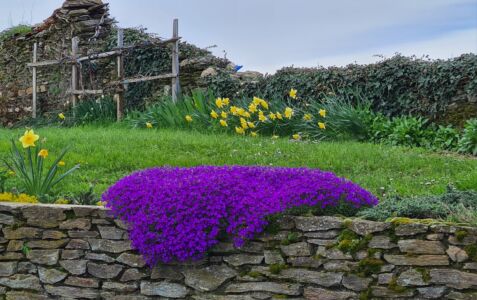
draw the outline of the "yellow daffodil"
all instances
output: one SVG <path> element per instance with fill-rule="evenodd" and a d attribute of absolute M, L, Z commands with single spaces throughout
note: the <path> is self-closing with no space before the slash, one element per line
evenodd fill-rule
<path fill-rule="evenodd" d="M 223 120 L 220 120 L 220 125 L 223 127 L 227 127 L 228 126 L 227 121 Z"/>
<path fill-rule="evenodd" d="M 223 119 L 227 119 L 228 115 L 224 110 L 222 113 L 221 111 L 221 118 Z"/>
<path fill-rule="evenodd" d="M 300 140 L 301 138 L 300 134 L 295 134 L 292 136 L 294 140 Z"/>
<path fill-rule="evenodd" d="M 250 136 L 255 137 L 259 136 L 258 135 L 258 133 L 254 131 L 250 133 Z"/>
<path fill-rule="evenodd" d="M 48 157 L 49 153 L 47 149 L 41 149 L 38 154 L 38 156 L 44 159 Z"/>
<path fill-rule="evenodd" d="M 59 167 L 62 167 L 66 165 L 67 164 L 63 161 L 59 161 L 58 164 Z"/>
<path fill-rule="evenodd" d="M 306 121 L 310 121 L 312 119 L 312 115 L 310 114 L 304 114 L 303 119 Z"/>
<path fill-rule="evenodd" d="M 282 114 L 278 112 L 276 114 L 276 118 L 280 120 L 284 119 L 283 118 Z"/>
<path fill-rule="evenodd" d="M 278 135 L 274 135 L 273 134 L 272 139 L 277 139 L 280 137 Z"/>
<path fill-rule="evenodd" d="M 261 106 L 266 110 L 270 109 L 269 108 L 269 107 L 268 103 L 264 100 L 263 99 L 260 103 Z"/>
<path fill-rule="evenodd" d="M 326 117 L 326 115 L 327 111 L 323 109 L 320 109 L 319 114 L 321 117 Z"/>
<path fill-rule="evenodd" d="M 248 129 L 248 125 L 247 121 L 243 118 L 240 118 L 241 127 L 244 129 Z"/>
<path fill-rule="evenodd" d="M 246 110 L 243 114 L 243 117 L 248 118 L 252 117 L 250 116 L 252 115 L 248 112 Z"/>
<path fill-rule="evenodd" d="M 318 125 L 320 129 L 326 129 L 326 124 L 322 122 L 319 122 Z"/>
<path fill-rule="evenodd" d="M 38 141 L 39 137 L 39 135 L 36 135 L 33 130 L 26 130 L 24 134 L 19 140 L 22 144 L 23 148 L 35 147 L 35 142 Z"/>
<path fill-rule="evenodd" d="M 192 123 L 193 119 L 190 115 L 186 115 L 185 118 L 186 121 L 190 123 L 191 121 Z"/>
<path fill-rule="evenodd" d="M 231 106 L 230 109 L 230 113 L 232 113 L 232 115 L 236 116 L 238 113 L 238 108 L 235 106 Z"/>
<path fill-rule="evenodd" d="M 241 134 L 241 135 L 245 134 L 245 129 L 241 127 L 235 127 L 235 130 L 237 134 Z"/>
<path fill-rule="evenodd" d="M 270 112 L 269 117 L 271 120 L 275 120 L 277 118 L 276 114 L 272 113 L 271 114 Z"/>
<path fill-rule="evenodd" d="M 222 108 L 224 105 L 222 98 L 217 98 L 215 104 L 216 102 L 216 105 L 218 108 Z"/>
<path fill-rule="evenodd" d="M 254 123 L 250 122 L 247 122 L 247 126 L 252 129 L 256 127 L 255 126 Z"/>
<path fill-rule="evenodd" d="M 64 113 L 59 113 L 58 115 L 59 119 L 64 120 L 65 120 L 66 117 L 65 117 Z"/>
<path fill-rule="evenodd" d="M 297 90 L 292 88 L 289 93 L 289 96 L 294 99 L 298 98 L 297 97 Z"/>
<path fill-rule="evenodd" d="M 106 204 L 106 202 L 100 201 L 99 200 L 96 204 L 96 206 L 105 206 Z"/>
<path fill-rule="evenodd" d="M 266 122 L 268 119 L 261 110 L 259 113 L 259 117 L 258 117 L 261 122 Z"/>
<path fill-rule="evenodd" d="M 257 97 L 253 97 L 253 101 L 252 101 L 254 105 L 259 106 L 261 102 L 263 100 Z"/>
<path fill-rule="evenodd" d="M 218 117 L 218 115 L 213 109 L 210 114 L 210 115 L 213 119 L 217 119 Z"/>
<path fill-rule="evenodd" d="M 231 103 L 230 102 L 229 98 L 223 98 L 222 100 L 222 104 L 226 106 L 227 106 Z"/>
<path fill-rule="evenodd" d="M 153 124 L 150 122 L 146 122 L 146 128 L 150 129 L 153 128 Z"/>
<path fill-rule="evenodd" d="M 59 199 L 54 202 L 54 204 L 59 205 L 63 205 L 71 203 L 66 199 L 62 198 Z"/>
<path fill-rule="evenodd" d="M 288 107 L 287 107 L 284 112 L 284 114 L 286 118 L 291 119 L 294 113 L 292 108 Z"/>
<path fill-rule="evenodd" d="M 237 108 L 237 113 L 239 116 L 243 116 L 243 115 L 245 112 L 246 111 L 242 108 Z"/>
<path fill-rule="evenodd" d="M 256 105 L 253 103 L 252 102 L 249 106 L 249 108 L 248 108 L 250 113 L 254 113 L 257 112 L 257 105 Z"/>

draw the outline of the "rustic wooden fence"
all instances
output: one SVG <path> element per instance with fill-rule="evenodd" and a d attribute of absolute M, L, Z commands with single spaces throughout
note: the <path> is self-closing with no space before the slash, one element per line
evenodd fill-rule
<path fill-rule="evenodd" d="M 78 96 L 83 95 L 102 95 L 106 92 L 103 89 L 93 90 L 80 89 L 79 78 L 79 66 L 82 62 L 110 58 L 116 58 L 117 74 L 117 80 L 110 82 L 107 88 L 113 88 L 115 92 L 114 98 L 117 104 L 117 121 L 122 120 L 124 113 L 124 97 L 126 85 L 134 83 L 166 79 L 170 78 L 172 86 L 172 99 L 176 102 L 180 90 L 179 73 L 179 42 L 181 38 L 179 36 L 179 26 L 178 19 L 174 19 L 173 24 L 173 33 L 171 38 L 152 43 L 124 46 L 124 33 L 123 29 L 118 29 L 117 38 L 117 47 L 111 51 L 91 55 L 82 57 L 78 56 L 79 46 L 79 37 L 72 37 L 71 57 L 66 57 L 56 60 L 52 60 L 38 61 L 37 53 L 38 45 L 36 42 L 33 47 L 33 62 L 26 65 L 32 69 L 32 117 L 36 119 L 38 110 L 37 95 L 37 68 L 48 66 L 58 65 L 66 63 L 71 64 L 71 86 L 67 93 L 70 95 L 73 108 L 75 107 L 78 101 Z M 162 47 L 165 45 L 172 45 L 172 68 L 171 73 L 148 76 L 141 76 L 130 78 L 125 78 L 124 53 L 129 50 L 137 48 L 148 47 Z"/>

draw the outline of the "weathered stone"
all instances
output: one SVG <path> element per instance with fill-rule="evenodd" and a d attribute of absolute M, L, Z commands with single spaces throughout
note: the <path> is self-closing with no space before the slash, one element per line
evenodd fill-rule
<path fill-rule="evenodd" d="M 430 272 L 431 279 L 430 280 L 431 283 L 442 284 L 457 289 L 462 289 L 477 288 L 477 274 L 473 273 L 470 273 L 452 269 L 432 269 Z"/>
<path fill-rule="evenodd" d="M 91 278 L 87 278 L 70 276 L 63 282 L 67 285 L 79 287 L 92 288 L 98 288 L 99 286 L 99 282 L 97 279 Z"/>
<path fill-rule="evenodd" d="M 463 269 L 466 270 L 477 270 L 477 263 L 465 263 Z"/>
<path fill-rule="evenodd" d="M 68 249 L 77 249 L 88 250 L 90 249 L 90 245 L 87 241 L 79 239 L 72 239 L 68 244 L 66 247 Z"/>
<path fill-rule="evenodd" d="M 87 260 L 63 260 L 65 261 L 60 261 L 60 265 L 67 271 L 71 274 L 76 275 L 81 275 L 85 273 L 86 271 L 86 266 L 88 262 Z"/>
<path fill-rule="evenodd" d="M 105 254 L 93 253 L 87 253 L 85 257 L 87 260 L 91 260 L 102 261 L 107 263 L 111 263 L 115 261 L 115 259 Z"/>
<path fill-rule="evenodd" d="M 440 241 L 427 241 L 414 239 L 412 240 L 402 240 L 398 241 L 398 245 L 401 252 L 409 253 L 414 254 L 445 254 L 445 249 L 443 245 Z"/>
<path fill-rule="evenodd" d="M 337 237 L 340 233 L 340 231 L 338 230 L 331 230 L 327 231 L 323 231 L 311 232 L 306 232 L 305 235 L 307 238 L 322 239 L 333 239 Z"/>
<path fill-rule="evenodd" d="M 115 260 L 120 263 L 125 264 L 131 267 L 136 267 L 141 268 L 145 266 L 145 263 L 143 259 L 140 255 L 136 255 L 127 253 L 123 253 Z"/>
<path fill-rule="evenodd" d="M 327 216 L 321 216 L 319 217 L 296 217 L 294 218 L 297 229 L 307 232 L 316 231 L 324 231 L 332 229 L 341 229 L 343 224 L 343 220 L 339 218 Z"/>
<path fill-rule="evenodd" d="M 89 242 L 93 251 L 100 251 L 110 253 L 120 253 L 128 251 L 132 249 L 130 241 L 116 241 L 110 240 L 94 239 L 90 239 Z"/>
<path fill-rule="evenodd" d="M 380 273 L 382 274 L 378 274 L 378 284 L 382 285 L 386 285 L 390 283 L 393 279 L 394 275 L 393 273 Z"/>
<path fill-rule="evenodd" d="M 326 249 L 326 247 L 320 246 L 319 245 L 316 255 L 320 257 L 325 257 L 325 258 L 338 260 L 345 259 L 347 260 L 352 259 L 352 255 L 348 253 L 344 253 L 338 249 L 334 248 Z"/>
<path fill-rule="evenodd" d="M 355 293 L 346 291 L 333 291 L 320 288 L 309 287 L 304 289 L 304 296 L 306 300 L 339 300 L 356 299 L 357 295 Z"/>
<path fill-rule="evenodd" d="M 428 234 L 426 237 L 427 240 L 438 241 L 438 240 L 442 240 L 444 238 L 444 234 L 440 233 L 435 233 L 431 234 Z"/>
<path fill-rule="evenodd" d="M 281 264 L 285 262 L 280 252 L 276 250 L 265 250 L 264 253 L 265 263 L 268 264 Z"/>
<path fill-rule="evenodd" d="M 363 220 L 362 220 L 357 219 L 353 220 L 349 228 L 350 229 L 356 233 L 363 236 L 373 233 L 377 232 L 381 232 L 389 228 L 390 227 L 390 223 L 378 222 Z"/>
<path fill-rule="evenodd" d="M 250 242 L 246 242 L 243 246 L 238 249 L 243 252 L 254 253 L 258 253 L 262 254 L 264 250 L 264 243 L 254 242 L 248 241 Z"/>
<path fill-rule="evenodd" d="M 384 287 L 373 287 L 372 290 L 372 296 L 386 298 L 384 299 L 391 298 L 401 298 L 412 297 L 414 294 L 414 290 L 408 289 L 405 290 L 401 292 L 395 291 L 391 289 Z"/>
<path fill-rule="evenodd" d="M 296 243 L 289 245 L 282 245 L 281 248 L 282 252 L 287 256 L 308 256 L 312 255 L 310 245 L 305 242 L 298 242 L 300 243 Z"/>
<path fill-rule="evenodd" d="M 213 291 L 220 287 L 223 283 L 238 275 L 234 270 L 224 265 L 213 265 L 204 268 L 198 269 L 187 269 L 182 272 L 185 278 L 185 284 L 190 287 L 194 288 L 196 290 L 204 292 L 209 291 Z"/>
<path fill-rule="evenodd" d="M 276 277 L 282 279 L 294 280 L 298 282 L 316 284 L 326 287 L 336 286 L 339 285 L 343 277 L 343 273 L 339 272 L 320 272 L 304 269 L 283 269 Z"/>
<path fill-rule="evenodd" d="M 194 295 L 191 297 L 195 300 L 249 300 L 264 299 L 268 299 L 265 297 L 266 298 L 258 297 L 254 297 L 247 295 L 225 295 L 227 296 L 219 295 L 212 295 L 205 294 L 201 295 Z M 256 293 L 253 294 L 256 295 Z M 268 297 L 269 299 L 269 294 Z"/>
<path fill-rule="evenodd" d="M 429 284 L 423 279 L 423 274 L 415 269 L 412 269 L 412 268 L 405 271 L 400 274 L 397 280 L 397 284 L 401 286 L 425 286 Z"/>
<path fill-rule="evenodd" d="M 8 252 L 0 256 L 0 262 L 3 261 L 16 261 L 20 260 L 25 256 L 21 253 L 12 252 Z"/>
<path fill-rule="evenodd" d="M 319 268 L 322 264 L 323 266 L 323 261 L 320 259 L 316 259 L 312 257 L 289 257 L 287 260 L 288 263 L 295 267 L 315 268 Z"/>
<path fill-rule="evenodd" d="M 37 228 L 21 227 L 17 229 L 7 228 L 3 228 L 4 237 L 8 240 L 15 240 L 30 239 L 41 238 L 42 236 L 42 230 Z"/>
<path fill-rule="evenodd" d="M 462 249 L 458 247 L 454 246 L 449 246 L 449 247 L 446 252 L 453 262 L 463 262 L 467 260 L 468 258 L 468 254 Z"/>
<path fill-rule="evenodd" d="M 74 298 L 74 299 L 78 298 L 95 299 L 99 298 L 100 294 L 98 290 L 86 288 L 71 287 L 63 286 L 54 286 L 49 285 L 45 286 L 45 288 L 48 293 L 54 296 L 57 296 L 67 298 Z"/>
<path fill-rule="evenodd" d="M 76 206 L 72 208 L 76 217 L 86 217 L 95 216 L 99 208 L 98 207 L 86 206 Z"/>
<path fill-rule="evenodd" d="M 159 265 L 154 268 L 153 269 L 151 273 L 151 279 L 155 280 L 156 279 L 161 279 L 178 280 L 176 281 L 182 280 L 183 276 L 178 270 L 178 269 L 172 266 L 163 265 Z"/>
<path fill-rule="evenodd" d="M 369 243 L 368 242 L 368 247 L 378 249 L 391 249 L 397 247 L 397 245 L 391 241 L 390 237 L 386 236 L 379 235 L 377 236 L 373 236 Z"/>
<path fill-rule="evenodd" d="M 255 265 L 260 264 L 264 260 L 264 256 L 262 255 L 258 255 L 238 254 L 234 254 L 236 255 L 232 255 L 224 257 L 223 260 L 229 264 L 233 266 L 251 265 Z"/>
<path fill-rule="evenodd" d="M 140 285 L 141 294 L 148 296 L 159 296 L 173 298 L 181 298 L 186 297 L 189 293 L 188 289 L 184 286 L 176 283 L 172 283 L 164 281 L 165 282 L 154 282 L 142 281 Z"/>
<path fill-rule="evenodd" d="M 61 253 L 61 259 L 66 260 L 71 260 L 80 258 L 84 256 L 84 251 L 82 250 L 62 250 Z"/>
<path fill-rule="evenodd" d="M 121 229 L 127 230 L 128 229 L 126 224 L 122 221 L 118 219 L 114 219 L 113 222 L 114 220 L 115 225 Z"/>
<path fill-rule="evenodd" d="M 122 293 L 132 292 L 138 289 L 138 284 L 136 283 L 126 283 L 108 282 L 104 282 L 102 286 L 102 289 L 116 291 Z"/>
<path fill-rule="evenodd" d="M 477 298 L 477 292 L 471 293 L 462 293 L 454 291 L 452 291 L 447 295 L 447 299 L 458 300 L 476 300 Z"/>
<path fill-rule="evenodd" d="M 442 286 L 437 286 L 439 287 L 422 287 L 417 289 L 420 295 L 426 299 L 442 299 L 442 297 L 446 291 L 446 287 Z"/>
<path fill-rule="evenodd" d="M 61 281 L 66 278 L 67 274 L 63 272 L 59 271 L 55 269 L 46 269 L 48 268 L 39 267 L 38 270 L 39 277 L 41 282 L 49 284 L 54 284 Z"/>
<path fill-rule="evenodd" d="M 98 226 L 99 231 L 102 239 L 120 240 L 123 239 L 124 233 L 125 235 L 125 230 L 120 229 L 116 227 L 110 226 Z"/>
<path fill-rule="evenodd" d="M 123 274 L 120 279 L 121 282 L 136 281 L 137 281 L 146 277 L 148 276 L 143 272 L 142 272 L 137 269 L 127 269 Z"/>
<path fill-rule="evenodd" d="M 0 262 L 0 277 L 7 277 L 12 275 L 16 273 L 17 271 L 18 263 L 16 262 Z"/>
<path fill-rule="evenodd" d="M 14 217 L 10 215 L 2 214 L 0 212 L 0 224 L 8 225 L 12 225 L 16 222 L 15 221 Z"/>
<path fill-rule="evenodd" d="M 2 294 L 0 290 L 0 295 L 5 294 L 6 298 L 4 299 L 9 300 L 50 300 L 50 296 L 43 294 L 35 293 L 23 291 L 10 291 Z"/>
<path fill-rule="evenodd" d="M 18 265 L 17 273 L 22 274 L 36 274 L 37 272 L 37 266 L 33 264 L 30 262 L 19 262 Z"/>
<path fill-rule="evenodd" d="M 61 221 L 66 219 L 65 209 L 60 207 L 44 206 L 26 206 L 21 209 L 24 217 L 27 219 L 27 224 L 33 226 L 44 228 L 53 228 L 58 227 Z"/>
<path fill-rule="evenodd" d="M 87 231 L 91 229 L 91 222 L 89 219 L 79 218 L 75 218 L 77 219 L 72 219 L 62 222 L 59 226 L 60 229 L 69 230 L 83 230 Z"/>
<path fill-rule="evenodd" d="M 8 287 L 12 289 L 21 289 L 41 291 L 42 289 L 41 285 L 40 284 L 39 278 L 35 276 L 26 274 L 16 274 L 10 277 L 0 277 L 0 285 L 2 285 Z"/>
<path fill-rule="evenodd" d="M 68 236 L 72 238 L 80 238 L 78 239 L 87 238 L 95 238 L 99 236 L 99 233 L 95 231 L 68 231 Z"/>
<path fill-rule="evenodd" d="M 51 240 L 53 241 L 45 240 L 38 240 L 28 241 L 27 244 L 28 248 L 33 249 L 56 249 L 61 248 L 66 245 L 69 241 L 68 239 L 63 239 L 65 240 Z"/>
<path fill-rule="evenodd" d="M 449 258 L 445 255 L 421 255 L 417 256 L 397 255 L 389 255 L 385 254 L 384 259 L 388 262 L 395 265 L 402 266 L 407 266 L 411 265 L 418 266 L 444 266 L 449 265 Z"/>
<path fill-rule="evenodd" d="M 96 277 L 103 279 L 112 279 L 118 276 L 121 271 L 123 270 L 123 266 L 115 264 L 113 265 L 100 264 L 89 262 L 87 266 L 88 273 Z"/>
<path fill-rule="evenodd" d="M 21 251 L 24 246 L 24 241 L 20 240 L 12 240 L 8 243 L 7 250 L 8 251 L 13 252 L 17 251 Z"/>
<path fill-rule="evenodd" d="M 33 263 L 43 265 L 54 265 L 58 262 L 59 256 L 59 250 L 29 250 L 27 254 L 27 258 Z"/>
<path fill-rule="evenodd" d="M 450 244 L 457 245 L 468 245 L 477 244 L 477 234 L 470 234 L 461 239 L 457 239 L 453 234 L 451 237 L 450 235 L 448 240 Z"/>
<path fill-rule="evenodd" d="M 410 224 L 402 224 L 396 227 L 395 230 L 395 235 L 400 236 L 409 236 L 416 235 L 418 234 L 427 232 L 428 228 L 428 225 L 416 223 L 412 223 Z"/>
<path fill-rule="evenodd" d="M 331 246 L 337 243 L 337 240 L 321 239 L 309 239 L 306 241 L 310 244 L 322 246 Z"/>
<path fill-rule="evenodd" d="M 219 242 L 219 243 L 215 245 L 211 248 L 209 252 L 213 254 L 227 254 L 239 252 L 237 250 L 232 243 Z"/>
<path fill-rule="evenodd" d="M 66 234 L 60 231 L 51 230 L 47 230 L 43 232 L 42 239 L 45 240 L 60 240 L 66 237 L 67 237 Z"/>
<path fill-rule="evenodd" d="M 352 271 L 356 266 L 357 268 L 358 263 L 356 262 L 341 260 L 331 260 L 323 264 L 324 269 L 328 271 L 337 271 L 348 272 Z"/>
<path fill-rule="evenodd" d="M 300 295 L 300 285 L 296 284 L 292 284 L 269 282 L 251 282 L 247 283 L 234 283 L 228 286 L 225 291 L 227 293 L 240 293 L 263 292 L 268 292 L 272 293 L 292 296 L 296 296 Z"/>
<path fill-rule="evenodd" d="M 369 278 L 365 278 L 352 274 L 348 274 L 343 277 L 342 284 L 347 288 L 354 291 L 360 291 L 367 290 L 373 279 Z"/>

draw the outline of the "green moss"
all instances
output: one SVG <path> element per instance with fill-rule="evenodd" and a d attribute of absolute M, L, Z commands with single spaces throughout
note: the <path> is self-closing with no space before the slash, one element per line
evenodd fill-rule
<path fill-rule="evenodd" d="M 288 268 L 288 266 L 284 264 L 271 264 L 269 267 L 269 269 L 270 273 L 275 275 L 280 274 L 281 271 Z"/>
<path fill-rule="evenodd" d="M 351 219 L 345 219 L 342 224 L 342 227 L 345 228 L 349 229 L 351 226 L 353 222 L 353 220 Z"/>
<path fill-rule="evenodd" d="M 455 236 L 457 240 L 457 241 L 461 242 L 468 236 L 468 232 L 465 230 L 459 230 L 455 232 Z"/>
<path fill-rule="evenodd" d="M 424 268 L 416 268 L 415 270 L 419 272 L 421 275 L 424 282 L 426 283 L 430 282 L 431 278 L 430 274 L 428 270 Z"/>
<path fill-rule="evenodd" d="M 396 226 L 398 225 L 402 225 L 415 223 L 415 220 L 411 219 L 412 218 L 399 217 L 395 217 L 388 221 L 390 222 L 394 225 Z"/>
<path fill-rule="evenodd" d="M 477 262 L 477 245 L 473 244 L 471 245 L 467 245 L 464 249 L 465 251 L 468 255 L 470 260 Z"/>
<path fill-rule="evenodd" d="M 362 291 L 359 295 L 359 300 L 366 300 L 371 299 L 371 296 L 372 292 L 371 288 L 367 288 L 369 289 Z"/>
<path fill-rule="evenodd" d="M 287 235 L 286 239 L 282 240 L 281 243 L 283 245 L 289 245 L 293 243 L 295 243 L 299 241 L 299 237 L 298 233 L 294 232 L 292 232 Z"/>
<path fill-rule="evenodd" d="M 357 267 L 355 268 L 354 272 L 363 277 L 369 276 L 372 274 L 379 273 L 381 270 L 381 266 L 385 264 L 384 263 L 381 259 L 372 258 L 368 257 L 360 261 Z"/>
<path fill-rule="evenodd" d="M 388 285 L 388 288 L 393 291 L 398 293 L 402 293 L 406 291 L 407 290 L 406 287 L 401 286 L 398 284 L 397 283 L 397 277 L 395 276 L 394 275 Z"/>
<path fill-rule="evenodd" d="M 255 271 L 251 271 L 247 273 L 247 275 L 253 278 L 258 278 L 262 276 L 263 275 L 259 272 Z"/>
<path fill-rule="evenodd" d="M 274 295 L 273 294 L 272 299 L 287 299 L 288 297 L 287 295 L 277 294 L 278 295 Z"/>
<path fill-rule="evenodd" d="M 366 248 L 368 244 L 372 237 L 373 236 L 369 235 L 362 237 L 358 235 L 350 229 L 344 229 L 338 237 L 338 242 L 335 247 L 343 252 L 353 254 L 360 250 L 362 250 Z"/>
<path fill-rule="evenodd" d="M 371 248 L 367 249 L 368 258 L 369 257 L 374 257 L 375 254 L 379 252 L 379 250 L 374 248 Z"/>

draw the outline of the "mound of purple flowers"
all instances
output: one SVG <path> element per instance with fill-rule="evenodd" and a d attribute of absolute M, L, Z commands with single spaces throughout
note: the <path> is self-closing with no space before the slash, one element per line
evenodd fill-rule
<path fill-rule="evenodd" d="M 327 207 L 336 205 L 343 201 L 357 208 L 376 205 L 378 200 L 373 195 L 356 184 L 328 172 L 305 168 L 284 168 L 232 166 L 220 167 L 203 166 L 191 168 L 177 168 L 173 167 L 155 168 L 137 172 L 120 180 L 103 195 L 103 199 L 112 210 L 114 215 L 120 218 L 129 225 L 129 232 L 133 247 L 141 253 L 149 265 L 154 265 L 158 262 L 182 261 L 200 258 L 215 244 L 220 233 L 225 233 L 233 238 L 235 245 L 239 247 L 247 240 L 261 232 L 267 224 L 266 217 L 273 214 L 283 212 L 290 208 L 302 205 Z"/>

